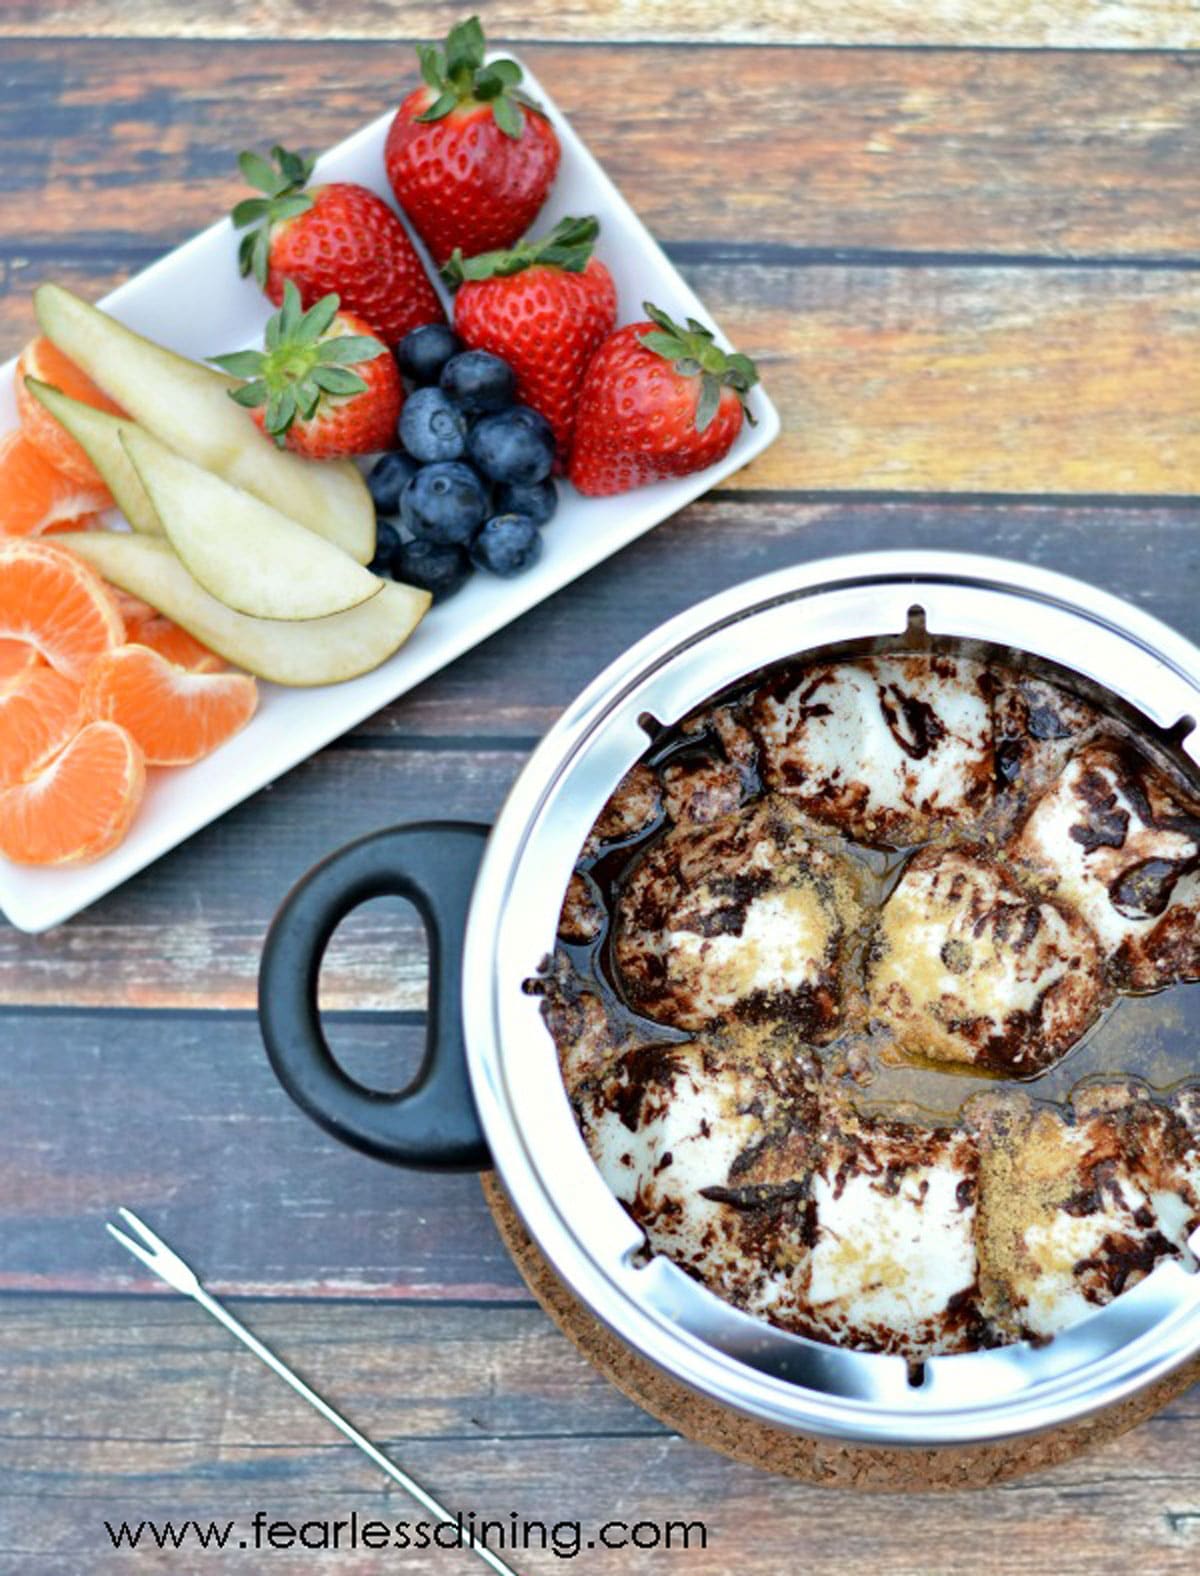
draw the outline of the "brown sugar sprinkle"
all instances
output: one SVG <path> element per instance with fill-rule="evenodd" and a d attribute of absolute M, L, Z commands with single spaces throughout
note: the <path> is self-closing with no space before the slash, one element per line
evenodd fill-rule
<path fill-rule="evenodd" d="M 1185 984 L 1200 957 L 1200 879 L 1153 891 L 1155 825 L 1169 829 L 1177 863 L 1181 828 L 1200 827 L 1189 771 L 1122 714 L 1008 662 L 922 653 L 779 670 L 658 736 L 592 827 L 564 901 L 559 953 L 536 989 L 597 1162 L 605 1110 L 630 1117 L 608 1179 L 658 1250 L 744 1310 L 819 1340 L 913 1356 L 1048 1336 L 1138 1281 L 1200 1224 L 1200 1007 Z M 1133 762 L 1128 780 L 1150 782 L 1137 871 L 1110 884 L 1127 908 L 1148 909 L 1136 976 L 1074 905 L 1056 870 L 1025 856 L 1021 830 L 1078 754 L 1098 748 Z M 939 850 L 977 876 L 976 910 L 948 901 L 941 944 L 921 950 L 920 936 L 935 917 L 915 906 L 901 930 L 906 962 L 893 987 L 921 1010 L 905 1019 L 874 989 L 890 945 L 880 918 L 906 871 Z M 770 968 L 796 958 L 761 928 L 767 915 L 819 937 L 807 990 L 769 986 Z M 826 1212 L 841 1198 L 859 1200 L 882 1234 L 831 1238 Z M 863 1288 L 837 1315 L 815 1302 L 823 1277 Z M 1061 955 L 1055 985 L 1029 962 L 1050 925 Z M 841 673 L 855 670 L 859 711 L 833 694 Z M 951 1221 L 962 1262 L 942 1289 Z M 1099 855 L 1120 871 L 1113 832 L 1100 829 Z M 1028 1004 L 1014 1008 L 1005 973 L 1028 984 Z M 838 1154 L 837 1178 L 817 1186 L 824 1158 Z M 1157 995 L 1127 994 L 1133 978 L 1152 979 Z M 636 932 L 652 939 L 636 964 L 628 939 Z M 756 1135 L 726 1154 L 731 1131 Z M 828 748 L 836 712 L 840 754 Z"/>

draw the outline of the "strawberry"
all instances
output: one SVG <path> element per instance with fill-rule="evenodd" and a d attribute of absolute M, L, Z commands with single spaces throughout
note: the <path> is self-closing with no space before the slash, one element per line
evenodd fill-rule
<path fill-rule="evenodd" d="M 743 355 L 720 350 L 711 332 L 689 317 L 686 330 L 649 302 L 643 304 L 649 321 L 624 326 L 611 335 L 596 352 L 586 372 L 579 398 L 569 477 L 580 493 L 593 496 L 612 495 L 660 478 L 685 476 L 711 465 L 727 453 L 741 428 L 744 415 L 753 422 L 745 397 L 758 378 L 754 363 Z"/>
<path fill-rule="evenodd" d="M 455 330 L 466 346 L 489 351 L 506 361 L 517 377 L 517 400 L 543 414 L 554 430 L 559 464 L 564 469 L 569 454 L 580 385 L 592 354 L 613 329 L 616 321 L 616 290 L 607 267 L 590 253 L 599 228 L 596 218 L 565 218 L 543 239 L 526 241 L 510 251 L 489 252 L 466 260 L 457 248 L 442 272 L 447 281 L 458 286 L 454 311 Z"/>
<path fill-rule="evenodd" d="M 303 307 L 310 307 L 329 293 L 337 293 L 345 309 L 366 321 L 392 347 L 414 327 L 445 320 L 442 305 L 403 224 L 384 200 L 362 185 L 340 182 L 307 188 L 314 161 L 277 146 L 271 151 L 275 165 L 254 152 L 243 152 L 237 161 L 247 181 L 265 195 L 238 202 L 231 215 L 235 227 L 248 228 L 239 245 L 239 264 L 242 275 L 253 274 L 276 307 L 282 305 L 284 286 L 289 279 L 297 288 Z"/>
<path fill-rule="evenodd" d="M 452 28 L 443 50 L 429 44 L 417 47 L 424 84 L 405 97 L 392 122 L 385 146 L 385 167 L 395 197 L 441 267 L 457 246 L 468 255 L 513 245 L 529 228 L 541 207 L 556 174 L 560 157 L 558 138 L 548 119 L 519 87 L 523 72 L 513 60 L 499 59 L 485 65 L 485 37 L 478 18 L 474 17 Z"/>
<path fill-rule="evenodd" d="M 394 444 L 396 424 L 403 401 L 403 388 L 394 358 L 360 317 L 341 310 L 337 293 L 328 294 L 304 312 L 296 286 L 289 280 L 284 285 L 282 309 L 267 322 L 264 351 L 242 351 L 210 358 L 226 371 L 248 381 L 229 391 L 232 399 L 250 410 L 255 422 L 279 444 L 312 459 L 330 459 L 378 451 Z"/>

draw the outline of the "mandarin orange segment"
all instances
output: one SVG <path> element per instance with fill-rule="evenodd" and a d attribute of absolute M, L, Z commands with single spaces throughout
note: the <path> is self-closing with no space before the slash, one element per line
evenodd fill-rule
<path fill-rule="evenodd" d="M 126 631 L 126 642 L 144 645 L 157 651 L 169 661 L 195 672 L 210 672 L 223 671 L 227 665 L 221 657 L 199 642 L 194 636 L 143 600 L 115 586 L 108 586 L 122 616 Z"/>
<path fill-rule="evenodd" d="M 28 344 L 21 353 L 15 368 L 16 402 L 22 429 L 30 441 L 53 466 L 71 480 L 103 489 L 102 478 L 80 445 L 27 389 L 25 380 L 27 376 L 51 385 L 75 400 L 114 414 L 124 414 L 119 407 L 92 382 L 82 370 L 45 337 L 39 337 Z"/>
<path fill-rule="evenodd" d="M 108 589 L 127 628 L 133 623 L 155 616 L 156 611 L 151 604 L 115 585 L 108 584 Z"/>
<path fill-rule="evenodd" d="M 93 860 L 111 851 L 124 838 L 143 796 L 146 770 L 141 750 L 127 731 L 113 723 L 100 721 L 87 724 L 39 774 L 0 792 L 0 853 L 19 864 L 52 865 Z"/>
<path fill-rule="evenodd" d="M 50 666 L 82 683 L 94 658 L 124 642 L 125 628 L 115 604 L 99 576 L 70 551 L 44 541 L 19 540 L 0 543 L 0 638 L 19 639 L 36 647 Z"/>
<path fill-rule="evenodd" d="M 246 725 L 257 707 L 257 684 L 251 676 L 235 673 L 195 673 L 176 666 L 147 646 L 130 644 L 99 657 L 89 671 L 82 696 L 87 715 L 119 723 L 136 739 L 150 765 L 186 765 L 201 759 Z"/>
<path fill-rule="evenodd" d="M 148 616 L 136 617 L 126 616 L 126 641 L 149 647 L 170 662 L 195 673 L 211 673 L 223 671 L 226 665 L 222 658 L 198 641 L 187 631 L 165 616 L 150 609 Z"/>
<path fill-rule="evenodd" d="M 0 692 L 0 788 L 6 788 L 25 779 L 39 770 L 70 741 L 83 725 L 81 688 L 78 682 L 45 665 L 38 665 Z"/>
<path fill-rule="evenodd" d="M 26 641 L 15 639 L 0 639 L 0 687 L 6 687 L 12 683 L 21 681 L 31 669 L 43 665 L 43 660 L 39 651 Z"/>
<path fill-rule="evenodd" d="M 106 487 L 72 480 L 52 465 L 19 428 L 0 440 L 0 536 L 19 537 L 34 535 L 59 521 L 76 518 L 110 506 L 113 500 Z"/>

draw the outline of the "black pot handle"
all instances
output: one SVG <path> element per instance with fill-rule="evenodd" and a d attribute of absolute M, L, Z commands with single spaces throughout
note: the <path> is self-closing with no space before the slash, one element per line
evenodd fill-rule
<path fill-rule="evenodd" d="M 467 1071 L 461 1014 L 463 937 L 472 890 L 489 828 L 465 822 L 425 822 L 396 827 L 363 837 L 332 854 L 306 874 L 288 894 L 268 933 L 259 970 L 259 1010 L 262 1034 L 272 1067 L 285 1089 L 307 1114 L 338 1139 L 375 1157 L 412 1168 L 442 1171 L 488 1169 L 492 1163 L 477 1113 Z M 340 921 L 360 903 L 382 894 L 406 897 L 419 912 L 427 935 L 429 959 L 428 1023 L 424 1058 L 415 1080 L 403 1092 L 389 1094 L 367 1089 L 348 1076 L 334 1059 L 321 1028 L 317 993 L 320 967 L 329 940 Z"/>

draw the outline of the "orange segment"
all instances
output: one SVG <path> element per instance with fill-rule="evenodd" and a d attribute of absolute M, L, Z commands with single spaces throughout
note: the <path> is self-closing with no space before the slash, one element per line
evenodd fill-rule
<path fill-rule="evenodd" d="M 211 673 L 223 671 L 226 665 L 223 659 L 203 645 L 188 632 L 165 616 L 150 609 L 147 616 L 125 616 L 127 641 L 151 648 L 171 663 L 195 673 Z"/>
<path fill-rule="evenodd" d="M 55 468 L 72 480 L 96 488 L 103 488 L 102 479 L 80 445 L 27 389 L 24 379 L 29 376 L 51 385 L 78 401 L 115 414 L 124 414 L 83 372 L 48 339 L 39 337 L 27 345 L 18 359 L 15 370 L 17 408 L 22 428 L 29 440 Z"/>
<path fill-rule="evenodd" d="M 156 611 L 150 604 L 117 586 L 108 584 L 109 592 L 114 601 L 127 629 L 132 624 L 156 615 Z"/>
<path fill-rule="evenodd" d="M 0 686 L 5 687 L 14 682 L 20 682 L 29 671 L 42 665 L 43 661 L 39 651 L 26 641 L 14 639 L 0 639 Z"/>
<path fill-rule="evenodd" d="M 49 765 L 29 780 L 0 791 L 0 853 L 21 864 L 48 865 L 94 860 L 116 847 L 126 833 L 144 793 L 145 771 L 141 750 L 125 730 L 109 722 L 94 722 L 84 727 Z"/>
<path fill-rule="evenodd" d="M 149 765 L 186 765 L 201 759 L 243 727 L 253 715 L 257 702 L 257 686 L 253 677 L 235 673 L 193 673 L 176 666 L 148 647 L 133 644 L 111 651 L 96 660 L 88 674 L 83 693 L 84 708 L 88 716 L 110 720 L 127 729 L 140 746 Z"/>
<path fill-rule="evenodd" d="M 124 620 L 127 642 L 148 646 L 173 663 L 194 672 L 222 672 L 226 666 L 224 660 L 151 605 L 118 587 L 108 587 Z"/>
<path fill-rule="evenodd" d="M 0 788 L 6 788 L 31 776 L 56 755 L 79 730 L 83 722 L 80 684 L 46 665 L 39 665 L 0 692 Z"/>
<path fill-rule="evenodd" d="M 0 438 L 0 536 L 26 536 L 36 534 L 58 521 L 73 518 L 110 506 L 113 500 L 106 487 L 72 480 L 54 467 L 20 429 Z"/>
<path fill-rule="evenodd" d="M 124 641 L 124 624 L 100 577 L 70 551 L 47 542 L 20 540 L 0 543 L 0 636 L 25 641 L 36 647 L 48 663 L 62 673 L 82 683 L 93 660 Z"/>

